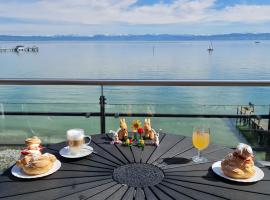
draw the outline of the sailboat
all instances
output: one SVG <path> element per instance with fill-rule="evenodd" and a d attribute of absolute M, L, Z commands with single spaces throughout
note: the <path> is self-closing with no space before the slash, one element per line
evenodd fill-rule
<path fill-rule="evenodd" d="M 213 48 L 212 41 L 211 41 L 209 46 L 207 50 L 210 52 L 214 50 Z"/>

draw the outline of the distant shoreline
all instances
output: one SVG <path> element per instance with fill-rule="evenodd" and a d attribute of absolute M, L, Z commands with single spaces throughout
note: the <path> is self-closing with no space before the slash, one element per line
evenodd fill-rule
<path fill-rule="evenodd" d="M 4 35 L 0 35 L 0 41 L 207 41 L 211 40 L 213 41 L 217 40 L 221 41 L 242 40 L 270 40 L 270 33 L 232 33 L 230 34 L 208 35 L 180 35 L 160 34 L 154 35 L 150 34 L 142 35 L 105 35 L 83 36 L 65 35 L 43 36 L 26 36 Z"/>

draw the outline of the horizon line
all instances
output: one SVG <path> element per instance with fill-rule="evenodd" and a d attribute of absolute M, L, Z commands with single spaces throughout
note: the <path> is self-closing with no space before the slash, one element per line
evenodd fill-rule
<path fill-rule="evenodd" d="M 253 35 L 270 34 L 270 32 L 232 32 L 230 33 L 204 34 L 179 34 L 161 33 L 154 33 L 136 34 L 99 34 L 89 35 L 71 34 L 62 34 L 44 35 L 23 35 L 5 34 L 0 34 L 0 37 L 6 36 L 13 37 L 90 37 L 101 36 L 112 37 L 116 37 L 123 36 L 121 37 L 130 36 L 193 36 L 198 37 L 203 36 L 201 37 L 217 36 L 236 35 Z"/>

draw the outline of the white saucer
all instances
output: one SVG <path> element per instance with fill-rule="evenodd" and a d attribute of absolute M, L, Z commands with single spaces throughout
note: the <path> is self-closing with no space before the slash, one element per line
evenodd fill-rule
<path fill-rule="evenodd" d="M 253 177 L 246 179 L 236 179 L 226 176 L 221 169 L 221 161 L 218 161 L 214 163 L 213 162 L 212 169 L 214 172 L 216 174 L 224 178 L 232 181 L 248 183 L 256 182 L 262 180 L 264 176 L 264 172 L 259 168 L 256 166 L 254 166 L 255 170 L 255 175 Z"/>
<path fill-rule="evenodd" d="M 58 160 L 57 159 L 54 163 L 53 167 L 47 172 L 39 175 L 33 175 L 33 176 L 25 174 L 21 168 L 20 168 L 16 165 L 13 166 L 11 170 L 12 175 L 14 175 L 16 177 L 26 179 L 40 178 L 41 177 L 47 176 L 54 173 L 55 172 L 59 170 L 61 166 L 61 162 Z"/>
<path fill-rule="evenodd" d="M 79 158 L 87 156 L 91 154 L 92 152 L 93 154 L 93 148 L 90 146 L 84 146 L 82 150 L 77 154 L 71 154 L 69 148 L 69 146 L 67 146 L 63 148 L 59 151 L 59 153 L 62 157 L 69 158 Z"/>

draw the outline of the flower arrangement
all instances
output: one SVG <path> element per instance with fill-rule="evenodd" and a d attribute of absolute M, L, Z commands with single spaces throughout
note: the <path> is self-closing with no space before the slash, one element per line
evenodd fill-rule
<path fill-rule="evenodd" d="M 132 123 L 131 127 L 133 132 L 133 140 L 136 142 L 138 142 L 139 138 L 138 135 L 139 134 L 138 131 L 139 129 L 141 132 L 142 127 L 141 129 L 141 124 L 140 120 L 133 120 Z"/>

